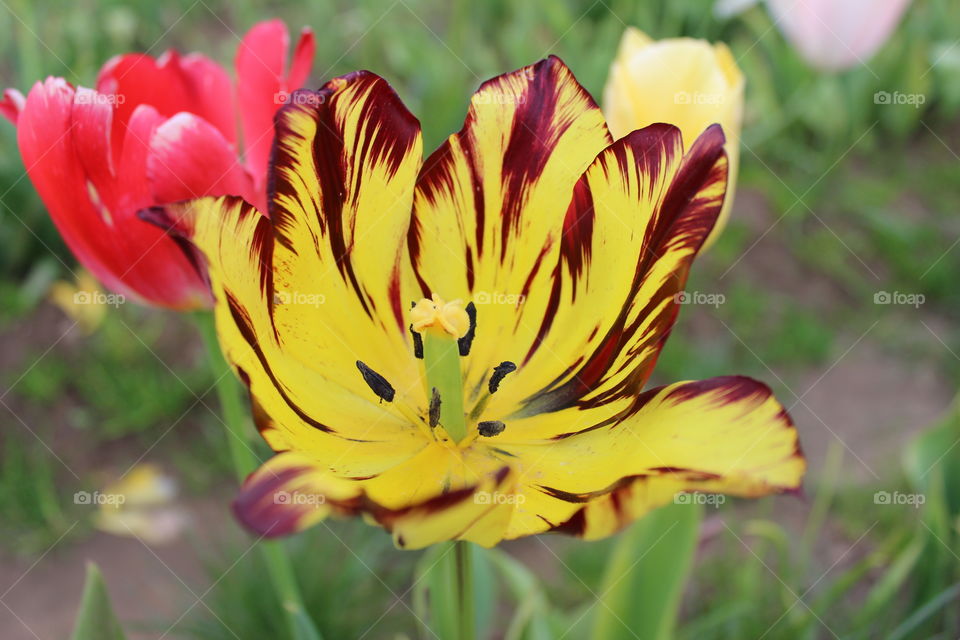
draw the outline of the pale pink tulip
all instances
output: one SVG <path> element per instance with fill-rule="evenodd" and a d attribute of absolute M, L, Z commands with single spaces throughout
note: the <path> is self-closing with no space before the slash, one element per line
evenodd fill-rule
<path fill-rule="evenodd" d="M 791 43 L 808 63 L 817 68 L 827 70 L 842 70 L 866 63 L 889 38 L 911 0 L 768 0 L 768 7 L 777 25 Z"/>

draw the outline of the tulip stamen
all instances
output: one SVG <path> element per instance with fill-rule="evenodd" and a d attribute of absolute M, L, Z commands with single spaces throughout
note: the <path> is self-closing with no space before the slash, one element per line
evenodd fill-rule
<path fill-rule="evenodd" d="M 432 428 L 436 427 L 439 423 L 441 414 L 441 397 L 438 390 L 435 386 L 432 391 L 429 409 L 429 426 Z"/>
<path fill-rule="evenodd" d="M 483 395 L 477 402 L 470 414 L 470 419 L 475 420 L 480 416 L 486 407 L 492 395 L 499 389 L 499 385 L 506 376 L 517 369 L 516 363 L 508 361 L 503 361 L 493 369 L 493 373 L 488 381 L 487 388 Z"/>
<path fill-rule="evenodd" d="M 504 422 L 495 420 L 493 421 L 485 421 L 479 422 L 477 426 L 479 434 L 484 437 L 492 437 L 498 435 L 504 431 L 506 426 Z"/>
<path fill-rule="evenodd" d="M 424 359 L 424 354 L 423 339 L 421 334 L 414 330 L 412 323 L 409 328 L 412 336 L 414 349 L 414 356 L 418 359 Z"/>
<path fill-rule="evenodd" d="M 475 303 L 471 302 L 464 307 L 469 319 L 469 329 L 463 336 L 458 339 L 458 347 L 460 356 L 466 356 L 468 355 L 474 339 L 477 325 L 476 321 L 477 315 Z"/>
<path fill-rule="evenodd" d="M 356 365 L 366 383 L 375 394 L 383 401 L 392 402 L 395 396 L 395 389 L 384 377 L 359 360 L 357 360 Z"/>
<path fill-rule="evenodd" d="M 517 367 L 515 363 L 508 361 L 504 361 L 495 367 L 491 376 L 488 382 L 488 389 L 490 394 L 494 393 L 498 390 L 500 382 L 510 373 L 516 371 Z"/>

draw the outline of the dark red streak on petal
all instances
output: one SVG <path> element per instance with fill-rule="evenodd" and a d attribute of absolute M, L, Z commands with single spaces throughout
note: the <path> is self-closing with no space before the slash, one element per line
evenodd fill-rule
<path fill-rule="evenodd" d="M 287 535 L 296 531 L 298 522 L 306 512 L 316 508 L 312 505 L 297 505 L 279 502 L 276 498 L 277 493 L 300 475 L 311 470 L 306 467 L 292 467 L 263 479 L 248 478 L 241 492 L 233 503 L 233 511 L 240 522 L 257 533 L 267 537 L 274 537 Z"/>
<path fill-rule="evenodd" d="M 646 382 L 678 311 L 677 303 L 662 303 L 682 290 L 693 258 L 712 228 L 722 207 L 722 198 L 695 200 L 696 196 L 726 177 L 722 133 L 718 127 L 711 127 L 701 137 L 687 155 L 647 228 L 629 292 L 619 314 L 584 364 L 570 379 L 558 386 L 550 385 L 525 401 L 524 416 L 571 406 L 602 383 L 626 347 L 638 352 L 652 347 L 650 355 L 630 364 L 631 372 L 613 388 L 581 405 L 587 407 L 638 394 Z M 593 230 L 594 203 L 585 176 L 578 183 L 565 221 L 561 250 L 545 315 L 538 336 L 524 362 L 528 362 L 551 328 L 563 291 L 575 287 L 589 261 Z M 604 171 L 634 172 L 640 184 L 649 176 L 655 176 L 673 161 L 673 153 L 679 149 L 679 131 L 669 125 L 654 125 L 621 139 L 598 157 Z M 658 289 L 638 313 L 632 309 L 632 304 L 658 261 L 669 251 L 686 248 L 691 254 Z M 658 315 L 638 340 L 635 334 L 654 312 Z M 572 282 L 564 282 L 564 264 Z"/>
<path fill-rule="evenodd" d="M 293 225 L 289 214 L 276 205 L 277 193 L 295 199 L 298 190 L 277 169 L 292 167 L 298 161 L 279 141 L 298 138 L 285 121 L 296 110 L 316 121 L 316 133 L 310 143 L 322 202 L 307 203 L 315 210 L 320 231 L 329 244 L 336 266 L 344 281 L 349 283 L 366 314 L 372 318 L 376 312 L 372 298 L 362 290 L 352 262 L 353 242 L 346 239 L 355 237 L 356 217 L 346 215 L 346 207 L 355 210 L 359 193 L 363 190 L 362 176 L 369 167 L 384 164 L 389 174 L 396 172 L 417 140 L 420 124 L 405 108 L 396 94 L 383 79 L 367 71 L 358 71 L 334 80 L 317 92 L 299 90 L 292 93 L 291 104 L 281 108 L 276 119 L 277 138 L 272 154 L 274 165 L 270 197 L 271 217 L 275 219 L 277 240 L 292 248 L 283 231 Z M 345 128 L 344 115 L 350 105 L 340 105 L 343 100 L 361 101 L 360 114 L 349 117 L 358 119 L 357 140 L 345 140 L 343 136 Z M 344 87 L 349 87 L 353 90 L 348 94 Z"/>
<path fill-rule="evenodd" d="M 717 404 L 722 405 L 739 403 L 753 398 L 759 403 L 770 397 L 772 393 L 766 385 L 750 378 L 739 376 L 722 376 L 699 381 L 690 382 L 677 387 L 666 396 L 665 400 L 670 400 L 680 403 L 692 400 L 702 395 L 709 394 L 716 399 Z M 784 412 L 785 417 L 789 418 Z"/>
<path fill-rule="evenodd" d="M 306 423 L 322 431 L 329 433 L 335 433 L 333 429 L 317 421 L 308 415 L 291 400 L 274 374 L 270 365 L 258 342 L 249 317 L 246 311 L 229 291 L 224 290 L 228 305 L 235 324 L 246 342 L 256 355 L 263 369 L 278 393 L 293 412 Z"/>

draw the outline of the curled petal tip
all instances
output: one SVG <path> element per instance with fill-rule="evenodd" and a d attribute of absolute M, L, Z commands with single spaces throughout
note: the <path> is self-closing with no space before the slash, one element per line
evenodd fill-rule
<path fill-rule="evenodd" d="M 0 101 L 0 114 L 7 118 L 15 125 L 16 125 L 19 114 L 23 109 L 26 101 L 22 93 L 15 89 L 10 88 L 3 91 L 2 98 Z"/>

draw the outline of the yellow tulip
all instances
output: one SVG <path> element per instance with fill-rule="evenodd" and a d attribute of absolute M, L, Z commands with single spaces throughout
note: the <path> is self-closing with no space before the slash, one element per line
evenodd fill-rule
<path fill-rule="evenodd" d="M 676 318 L 688 271 L 723 207 L 729 166 L 719 125 L 711 127 L 684 148 L 679 128 L 658 123 L 613 141 L 597 105 L 558 58 L 551 58 L 484 83 L 472 100 L 463 128 L 424 160 L 419 124 L 382 77 L 361 71 L 329 81 L 319 92 L 300 92 L 277 115 L 268 216 L 237 197 L 206 198 L 142 214 L 190 243 L 204 256 L 215 298 L 217 333 L 226 357 L 250 392 L 256 426 L 276 454 L 247 479 L 234 506 L 239 520 L 261 535 L 274 536 L 301 530 L 330 515 L 360 515 L 392 532 L 397 546 L 415 549 L 450 539 L 485 544 L 553 531 L 595 540 L 612 534 L 647 512 L 693 490 L 753 497 L 798 489 L 806 465 L 789 415 L 764 384 L 738 375 L 647 388 L 655 362 Z"/>
<path fill-rule="evenodd" d="M 722 42 L 712 45 L 706 41 L 687 38 L 678 38 L 655 41 L 637 29 L 630 27 L 624 33 L 617 56 L 612 65 L 603 96 L 603 109 L 611 132 L 616 139 L 653 123 L 666 122 L 681 129 L 684 146 L 688 149 L 710 124 L 719 123 L 726 137 L 726 149 L 729 160 L 729 175 L 727 196 L 719 219 L 705 245 L 711 245 L 725 226 L 732 204 L 739 160 L 739 148 L 745 79 L 729 49 Z"/>
<path fill-rule="evenodd" d="M 188 518 L 186 511 L 175 503 L 177 489 L 175 481 L 154 464 L 140 463 L 130 470 L 121 478 L 107 485 L 103 491 L 92 494 L 98 507 L 94 522 L 95 526 L 102 531 L 120 536 L 135 537 L 150 545 L 162 545 L 176 540 L 186 527 Z"/>
<path fill-rule="evenodd" d="M 65 281 L 57 281 L 51 287 L 49 293 L 50 301 L 57 306 L 87 334 L 91 334 L 98 328 L 106 313 L 108 296 L 104 294 L 97 280 L 87 271 L 81 269 L 73 282 Z M 117 297 L 112 294 L 111 298 Z"/>

